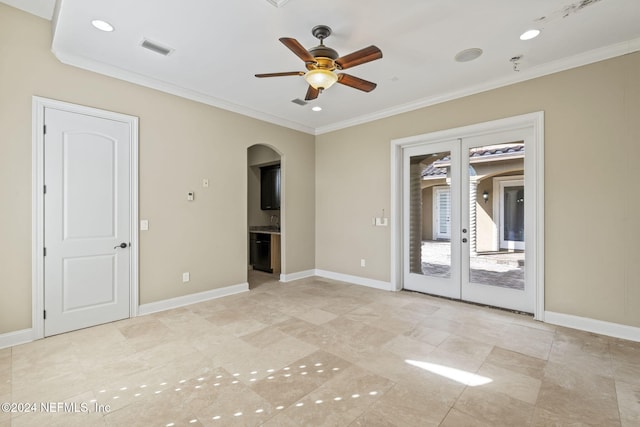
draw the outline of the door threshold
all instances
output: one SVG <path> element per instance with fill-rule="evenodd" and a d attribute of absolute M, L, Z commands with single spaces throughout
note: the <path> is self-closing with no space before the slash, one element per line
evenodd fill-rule
<path fill-rule="evenodd" d="M 416 293 L 414 294 L 425 295 L 440 299 L 442 299 L 454 302 L 462 303 L 479 307 L 489 308 L 515 314 L 522 315 L 533 318 L 534 314 L 532 313 L 516 310 L 501 307 L 470 301 L 448 297 L 439 295 L 422 292 L 406 289 L 402 289 L 403 292 Z"/>

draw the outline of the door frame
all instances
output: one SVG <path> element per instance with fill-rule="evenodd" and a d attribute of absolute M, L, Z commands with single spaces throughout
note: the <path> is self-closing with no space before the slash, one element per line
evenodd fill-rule
<path fill-rule="evenodd" d="M 139 295 L 139 249 L 138 244 L 139 240 L 138 225 L 139 214 L 138 197 L 138 121 L 137 117 L 41 97 L 33 96 L 32 101 L 32 331 L 34 340 L 44 338 L 44 176 L 44 113 L 46 108 L 61 110 L 67 112 L 87 115 L 126 123 L 129 127 L 131 140 L 130 153 L 130 237 L 131 246 L 130 255 L 130 318 L 138 315 Z"/>
<path fill-rule="evenodd" d="M 535 239 L 531 243 L 527 242 L 527 263 L 533 263 L 531 282 L 535 287 L 534 319 L 544 321 L 544 112 L 540 111 L 511 117 L 418 135 L 391 140 L 390 148 L 391 170 L 391 263 L 391 281 L 392 289 L 399 290 L 403 289 L 403 262 L 404 256 L 403 217 L 403 151 L 407 148 L 446 140 L 470 138 L 494 133 L 526 129 L 533 131 L 532 147 L 528 147 L 525 159 L 525 170 L 533 171 L 533 179 L 527 180 L 527 190 L 535 204 L 530 212 L 534 212 L 534 216 L 529 222 Z"/>

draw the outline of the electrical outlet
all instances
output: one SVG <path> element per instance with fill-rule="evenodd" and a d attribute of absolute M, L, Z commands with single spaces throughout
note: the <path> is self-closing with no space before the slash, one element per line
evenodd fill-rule
<path fill-rule="evenodd" d="M 190 273 L 188 272 L 184 272 L 182 275 L 182 281 L 185 283 L 190 281 Z"/>
<path fill-rule="evenodd" d="M 145 231 L 149 229 L 149 221 L 147 220 L 141 220 L 140 223 L 140 229 L 141 231 Z"/>
<path fill-rule="evenodd" d="M 365 259 L 361 259 L 360 262 L 360 266 L 362 267 L 366 267 L 366 261 Z"/>
<path fill-rule="evenodd" d="M 203 178 L 202 183 L 202 187 L 204 188 L 208 188 L 209 186 L 209 180 L 205 178 Z"/>

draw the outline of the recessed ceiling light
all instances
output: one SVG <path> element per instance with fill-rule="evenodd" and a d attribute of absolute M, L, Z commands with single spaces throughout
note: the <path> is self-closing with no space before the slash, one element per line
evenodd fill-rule
<path fill-rule="evenodd" d="M 469 48 L 471 49 L 467 49 L 460 52 L 455 55 L 455 60 L 458 62 L 468 62 L 476 59 L 482 55 L 483 51 L 482 49 L 478 48 Z"/>
<path fill-rule="evenodd" d="M 540 30 L 534 29 L 530 29 L 532 30 L 528 30 L 525 32 L 520 36 L 520 40 L 530 40 L 536 37 L 540 34 Z"/>
<path fill-rule="evenodd" d="M 112 25 L 105 21 L 101 20 L 94 20 L 90 22 L 94 27 L 102 31 L 109 32 L 114 31 L 114 27 Z"/>
<path fill-rule="evenodd" d="M 322 110 L 323 109 L 319 106 L 316 106 L 312 107 L 312 109 L 313 111 L 318 112 Z"/>

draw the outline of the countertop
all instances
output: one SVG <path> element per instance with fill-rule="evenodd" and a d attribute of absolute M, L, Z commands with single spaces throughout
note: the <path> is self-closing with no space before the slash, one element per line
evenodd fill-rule
<path fill-rule="evenodd" d="M 275 234 L 280 235 L 281 231 L 279 227 L 271 226 L 250 226 L 249 228 L 249 232 L 252 233 Z"/>

